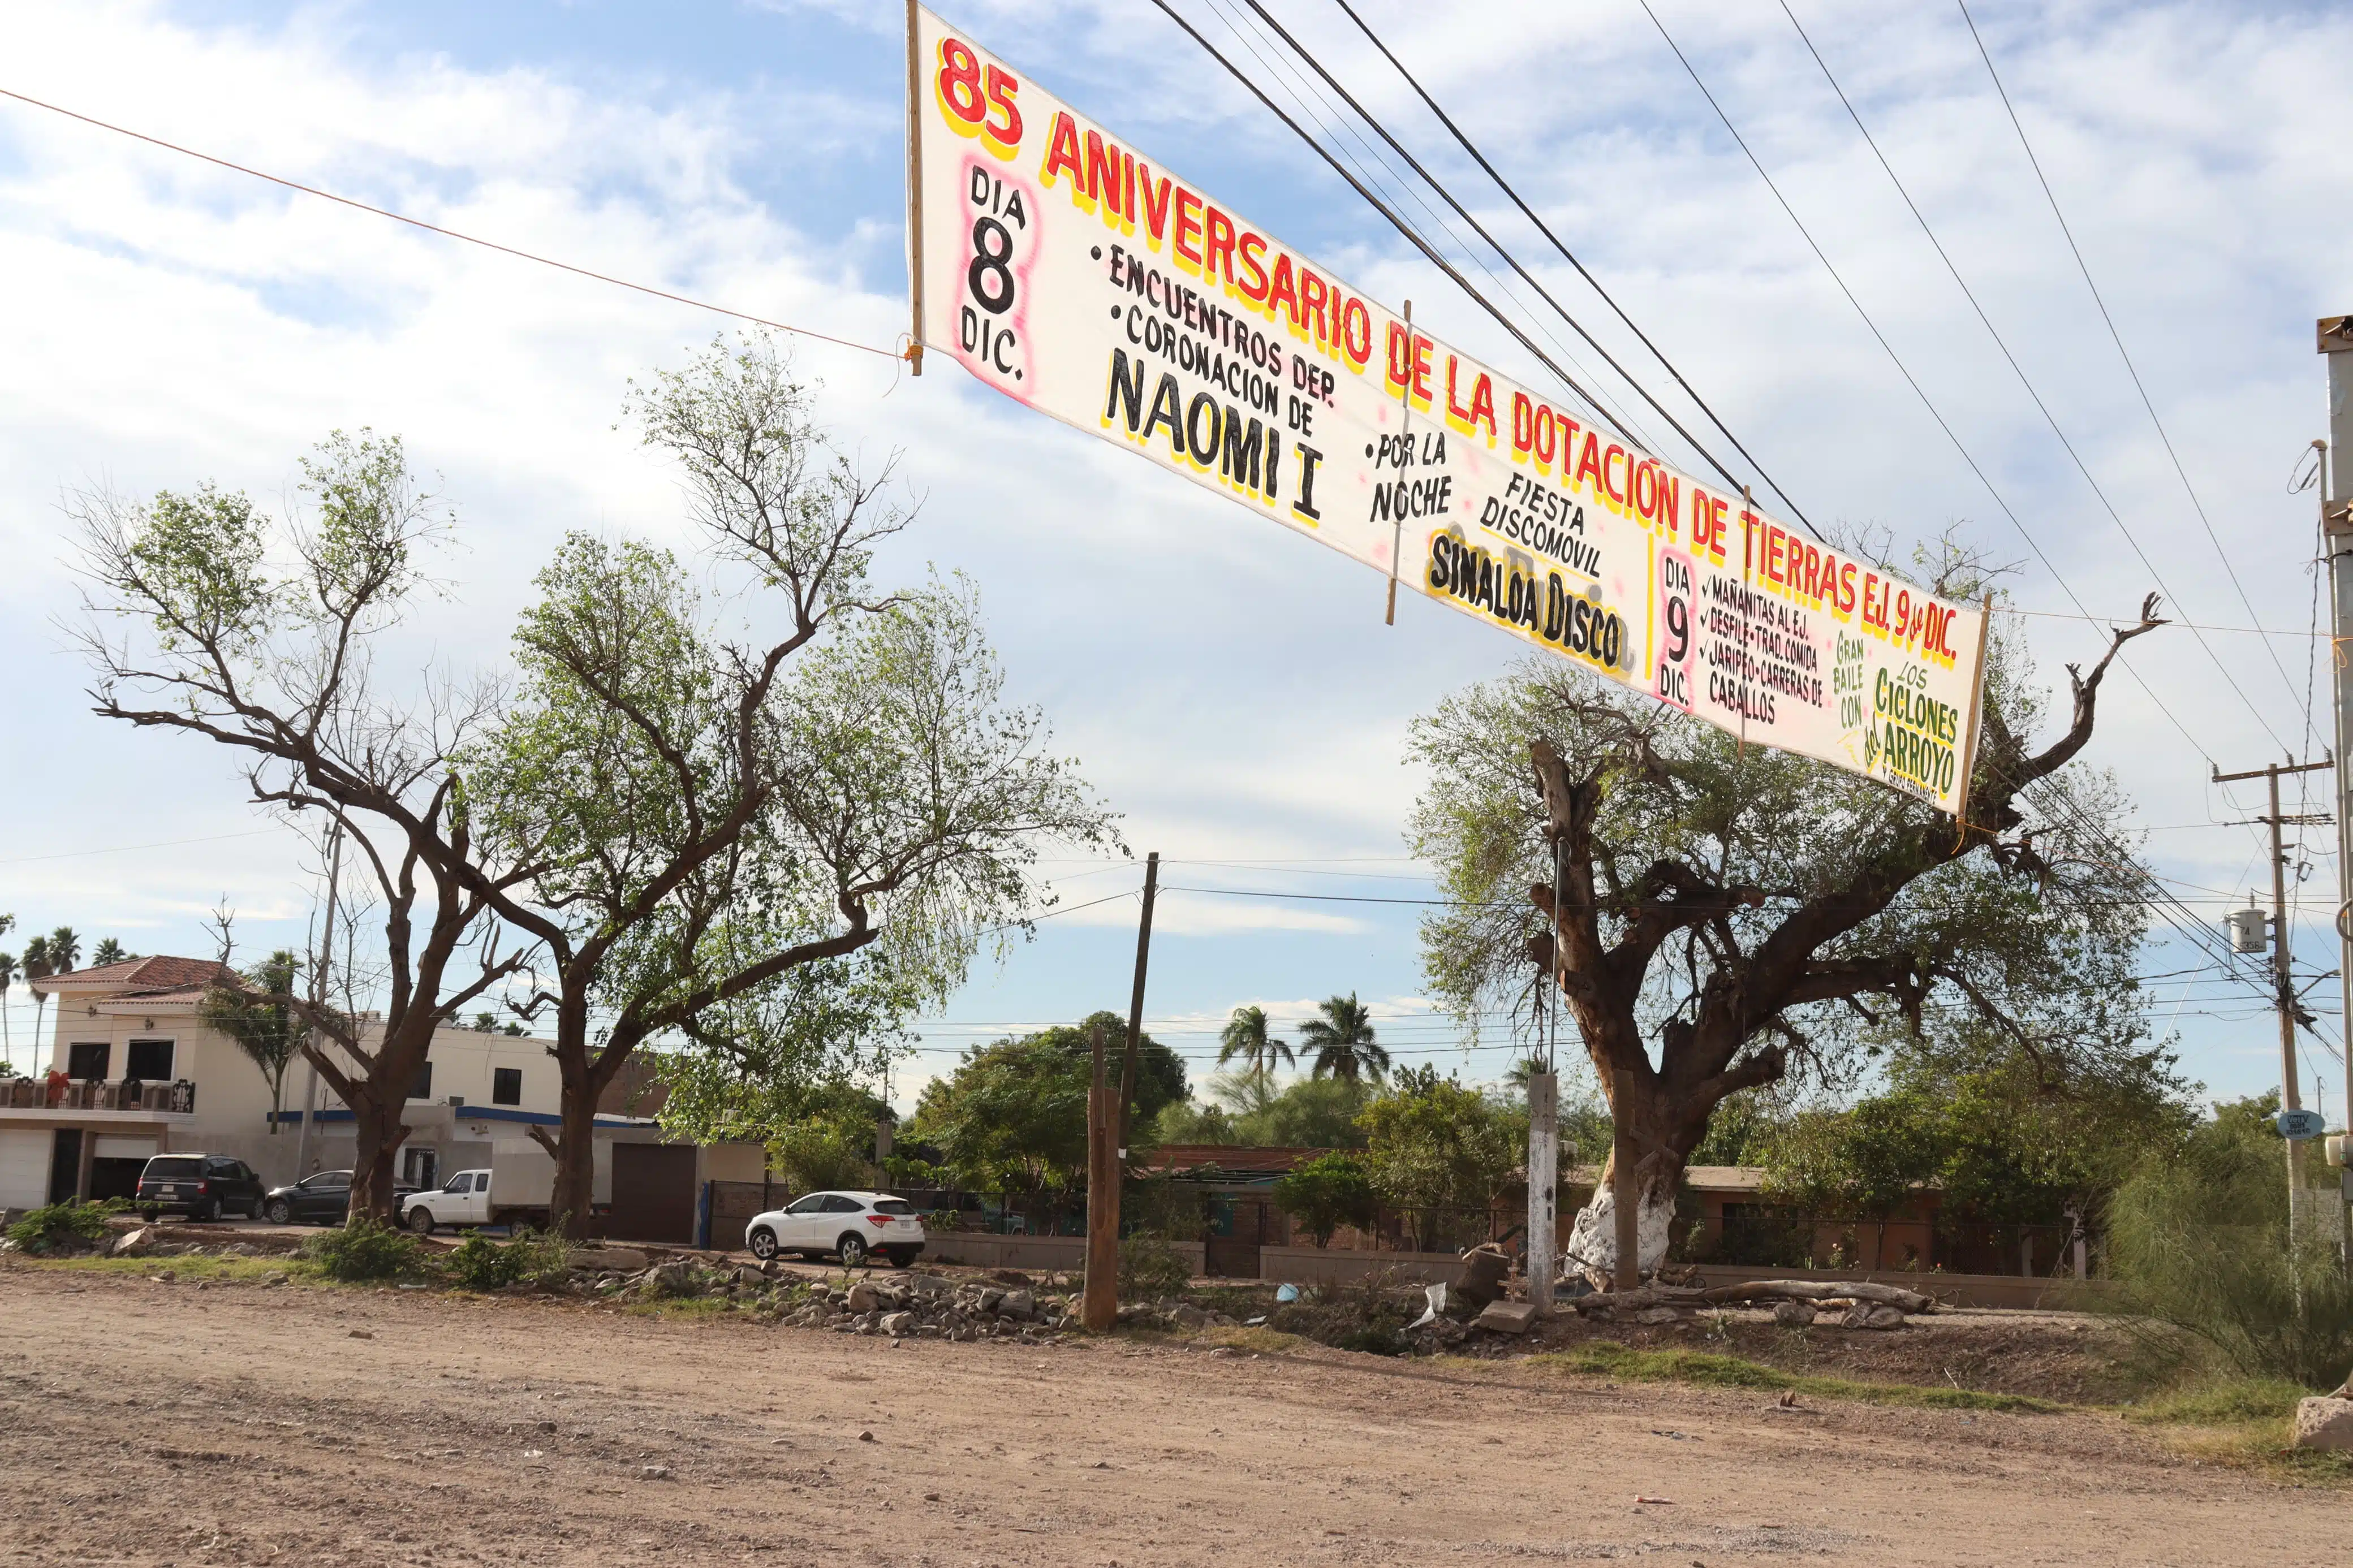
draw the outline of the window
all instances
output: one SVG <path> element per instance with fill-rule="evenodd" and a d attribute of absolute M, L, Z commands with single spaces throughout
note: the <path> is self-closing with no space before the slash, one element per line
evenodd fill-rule
<path fill-rule="evenodd" d="M 449 1178 L 443 1190 L 451 1194 L 464 1194 L 470 1191 L 474 1173 L 470 1171 L 458 1173 Z"/>
<path fill-rule="evenodd" d="M 124 1078 L 144 1081 L 167 1081 L 172 1079 L 174 1050 L 174 1042 L 169 1039 L 134 1039 L 128 1042 Z"/>
<path fill-rule="evenodd" d="M 826 1200 L 824 1194 L 811 1194 L 796 1201 L 787 1206 L 785 1212 L 795 1215 L 813 1214 L 823 1211 Z"/>
<path fill-rule="evenodd" d="M 408 1147 L 402 1150 L 402 1173 L 400 1181 L 419 1191 L 438 1185 L 438 1152 L 430 1147 Z M 344 1173 L 347 1185 L 349 1173 Z"/>
<path fill-rule="evenodd" d="M 429 1060 L 422 1065 L 407 1098 L 413 1100 L 424 1100 L 431 1099 L 432 1073 L 432 1064 Z"/>
<path fill-rule="evenodd" d="M 478 1193 L 489 1193 L 492 1175 L 488 1172 L 478 1172 L 474 1178 L 473 1190 Z"/>
<path fill-rule="evenodd" d="M 864 1205 L 856 1199 L 842 1194 L 835 1194 L 826 1195 L 823 1212 L 853 1214 L 862 1212 Z"/>
<path fill-rule="evenodd" d="M 306 1190 L 340 1189 L 348 1188 L 351 1184 L 352 1172 L 339 1170 L 321 1172 L 306 1179 L 299 1184 Z"/>
<path fill-rule="evenodd" d="M 150 1159 L 143 1170 L 142 1179 L 147 1181 L 193 1180 L 201 1178 L 204 1173 L 202 1160 L 193 1156 L 157 1156 Z"/>
<path fill-rule="evenodd" d="M 111 1042 L 76 1042 L 69 1045 L 68 1073 L 71 1079 L 86 1081 L 103 1081 L 107 1079 L 111 1057 Z"/>
<path fill-rule="evenodd" d="M 902 1199 L 885 1199 L 875 1202 L 871 1206 L 874 1213 L 891 1215 L 913 1215 L 915 1212 L 912 1205 Z"/>
<path fill-rule="evenodd" d="M 500 1068 L 493 1070 L 492 1101 L 494 1105 L 519 1106 L 522 1099 L 522 1070 L 518 1068 Z"/>

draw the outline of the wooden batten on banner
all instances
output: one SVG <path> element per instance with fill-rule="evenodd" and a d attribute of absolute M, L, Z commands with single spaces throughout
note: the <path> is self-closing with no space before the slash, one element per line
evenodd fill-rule
<path fill-rule="evenodd" d="M 906 0 L 907 92 L 906 148 L 910 287 L 912 317 L 911 342 L 905 354 L 912 374 L 919 377 L 923 372 L 924 317 L 924 266 L 923 205 L 923 166 L 920 107 L 923 73 L 920 54 L 917 0 Z"/>

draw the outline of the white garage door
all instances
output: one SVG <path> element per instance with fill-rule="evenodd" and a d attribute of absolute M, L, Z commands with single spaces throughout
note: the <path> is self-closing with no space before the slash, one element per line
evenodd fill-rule
<path fill-rule="evenodd" d="M 47 1129 L 0 1129 L 0 1207 L 37 1207 L 46 1205 L 54 1138 L 54 1131 Z"/>
<path fill-rule="evenodd" d="M 143 1161 L 153 1157 L 157 1152 L 157 1139 L 151 1137 L 143 1138 L 111 1135 L 98 1137 L 95 1141 L 93 1154 L 94 1159 L 138 1159 Z"/>

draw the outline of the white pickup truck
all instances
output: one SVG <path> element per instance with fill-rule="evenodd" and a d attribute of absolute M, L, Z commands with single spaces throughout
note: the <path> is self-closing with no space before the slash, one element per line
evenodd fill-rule
<path fill-rule="evenodd" d="M 547 1225 L 554 1174 L 554 1160 L 533 1140 L 501 1140 L 491 1143 L 491 1165 L 458 1171 L 440 1186 L 411 1194 L 403 1203 L 400 1218 L 406 1228 L 418 1235 L 429 1235 L 437 1228 L 521 1224 Z M 609 1150 L 600 1144 L 596 1152 L 595 1184 L 599 1200 L 609 1198 Z"/>

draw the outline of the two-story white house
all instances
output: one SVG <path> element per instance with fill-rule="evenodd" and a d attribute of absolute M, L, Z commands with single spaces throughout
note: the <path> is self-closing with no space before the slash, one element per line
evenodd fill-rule
<path fill-rule="evenodd" d="M 30 985 L 54 1006 L 55 1028 L 47 1067 L 31 1078 L 0 1081 L 0 1210 L 74 1198 L 131 1197 L 144 1161 L 159 1152 L 206 1152 L 239 1158 L 272 1184 L 354 1163 L 353 1114 L 301 1058 L 288 1072 L 276 1125 L 264 1074 L 233 1040 L 204 1026 L 197 1010 L 207 988 L 234 975 L 216 962 L 159 955 L 33 980 Z M 411 1131 L 399 1153 L 399 1178 L 417 1186 L 436 1184 L 453 1171 L 490 1163 L 492 1143 L 558 1125 L 559 1072 L 543 1040 L 448 1026 L 438 1032 L 402 1119 Z M 596 1121 L 600 1144 L 596 1202 L 612 1207 L 610 1233 L 654 1240 L 691 1241 L 698 1192 L 706 1180 L 760 1180 L 761 1154 L 755 1145 L 703 1148 L 667 1142 L 655 1121 L 619 1105 Z"/>

